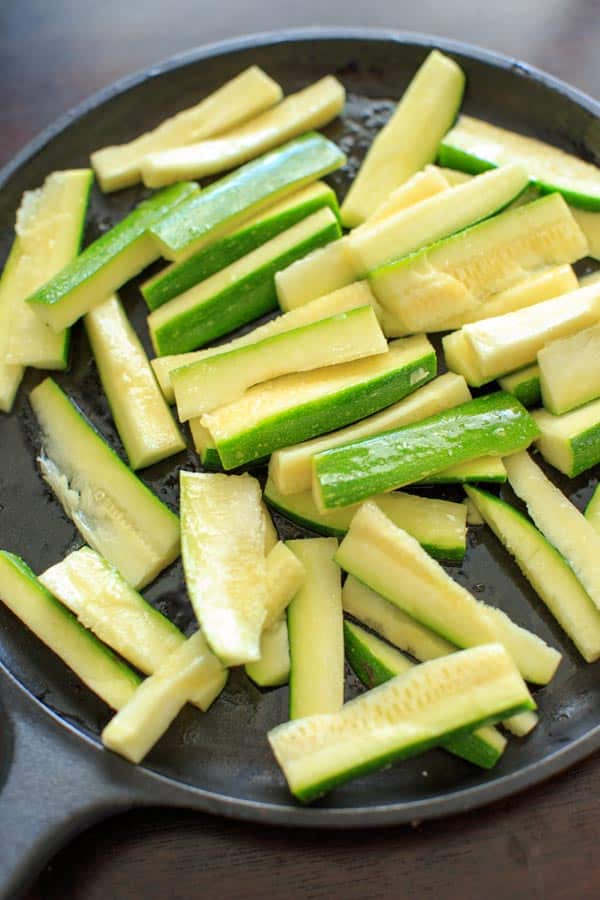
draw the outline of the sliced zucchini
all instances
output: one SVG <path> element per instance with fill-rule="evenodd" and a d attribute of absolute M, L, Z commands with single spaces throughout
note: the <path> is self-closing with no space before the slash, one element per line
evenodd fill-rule
<path fill-rule="evenodd" d="M 533 521 L 546 538 L 564 558 L 596 607 L 600 609 L 600 535 L 583 515 L 546 476 L 526 452 L 508 457 L 505 461 L 511 487 L 524 502 Z"/>
<path fill-rule="evenodd" d="M 462 114 L 457 124 L 444 138 L 439 148 L 438 159 L 442 165 L 473 172 L 479 172 L 490 167 L 501 166 L 511 163 L 519 163 L 526 168 L 533 183 L 544 192 L 560 191 L 569 202 L 584 209 L 600 210 L 600 171 L 597 167 L 546 143 Z"/>
<path fill-rule="evenodd" d="M 463 587 L 455 582 L 436 561 L 432 559 L 408 533 L 397 527 L 374 503 L 364 504 L 354 517 L 349 531 L 336 555 L 336 560 L 344 569 L 400 608 L 404 612 L 460 648 L 497 641 L 504 645 L 515 661 L 524 678 L 538 684 L 546 684 L 551 680 L 561 659 L 560 653 L 537 636 L 512 622 L 506 614 L 477 600 Z"/>
<path fill-rule="evenodd" d="M 85 327 L 113 417 L 131 467 L 137 469 L 148 466 L 182 451 L 186 445 L 158 386 L 141 342 L 129 321 L 118 297 L 113 295 L 90 311 L 85 318 Z"/>
<path fill-rule="evenodd" d="M 344 649 L 341 589 L 341 570 L 333 559 L 339 544 L 334 538 L 315 538 L 311 539 L 287 541 L 287 545 L 297 556 L 305 570 L 305 580 L 288 607 L 287 618 L 289 635 L 290 661 L 289 715 L 292 720 L 311 715 L 333 713 L 342 708 L 344 697 Z"/>
<path fill-rule="evenodd" d="M 408 207 L 448 189 L 450 185 L 437 166 L 427 165 L 402 184 L 396 187 L 364 223 L 353 230 L 353 234 L 358 234 L 364 228 L 368 228 L 372 225 L 383 220 Z"/>
<path fill-rule="evenodd" d="M 600 216 L 599 211 L 593 212 L 572 207 L 572 213 L 579 226 L 585 235 L 588 242 L 588 255 L 598 261 L 600 261 Z"/>
<path fill-rule="evenodd" d="M 340 232 L 338 220 L 329 208 L 324 208 L 288 229 L 258 248 L 152 312 L 148 318 L 148 324 L 155 351 L 160 355 L 186 352 L 195 349 L 276 308 L 277 304 L 273 275 L 279 268 L 300 257 L 313 248 L 327 243 L 338 237 Z"/>
<path fill-rule="evenodd" d="M 344 637 L 346 656 L 353 670 L 367 688 L 372 689 L 409 670 L 414 667 L 414 663 L 396 649 L 354 623 L 345 620 L 344 625 Z M 485 726 L 470 734 L 463 734 L 449 739 L 441 744 L 446 750 L 474 764 L 486 769 L 492 769 L 506 748 L 506 739 L 492 726 Z"/>
<path fill-rule="evenodd" d="M 596 531 L 600 533 L 600 486 L 597 485 L 585 511 L 585 517 L 590 523 Z"/>
<path fill-rule="evenodd" d="M 159 257 L 160 253 L 148 229 L 183 202 L 198 193 L 198 186 L 193 183 L 181 183 L 166 189 L 141 203 L 119 223 L 98 238 L 79 255 L 26 300 L 40 319 L 56 331 L 66 328 L 140 272 Z"/>
<path fill-rule="evenodd" d="M 146 155 L 191 143 L 226 131 L 259 114 L 281 100 L 283 94 L 281 86 L 256 66 L 251 66 L 210 94 L 197 104 L 163 121 L 155 128 L 122 145 L 105 147 L 91 154 L 91 162 L 96 172 L 101 189 L 106 193 L 133 185 L 141 180 L 141 164 Z"/>
<path fill-rule="evenodd" d="M 281 725 L 269 732 L 269 741 L 294 796 L 306 803 L 345 781 L 423 751 L 446 740 L 500 719 L 513 712 L 535 708 L 535 704 L 508 653 L 497 643 L 464 651 L 420 665 L 351 701 L 337 713 L 316 716 Z"/>
<path fill-rule="evenodd" d="M 451 371 L 462 376 L 470 387 L 479 387 L 495 380 L 501 373 L 495 375 L 485 375 L 482 371 L 472 346 L 467 337 L 465 330 L 461 329 L 444 336 L 442 340 L 442 347 L 447 368 Z"/>
<path fill-rule="evenodd" d="M 389 121 L 375 138 L 342 206 L 342 220 L 345 227 L 355 227 L 365 221 L 387 198 L 392 190 L 406 181 L 426 164 L 434 160 L 440 140 L 451 125 L 461 102 L 465 83 L 464 73 L 455 62 L 435 49 L 427 57 L 411 81 Z"/>
<path fill-rule="evenodd" d="M 143 180 L 147 187 L 157 188 L 182 179 L 203 177 L 220 173 L 249 161 L 311 129 L 321 128 L 338 115 L 344 107 L 345 92 L 341 83 L 334 76 L 327 76 L 295 94 L 289 95 L 281 102 L 221 136 L 191 144 L 150 153 L 142 159 L 141 170 Z"/>
<path fill-rule="evenodd" d="M 263 631 L 260 644 L 260 660 L 246 664 L 245 669 L 247 675 L 254 683 L 263 688 L 280 686 L 288 682 L 290 674 L 290 653 L 287 620 L 284 613 L 273 625 Z"/>
<path fill-rule="evenodd" d="M 260 638 L 267 611 L 267 572 L 264 552 L 265 540 L 260 485 L 250 475 L 232 476 L 181 471 L 180 475 L 182 535 L 182 555 L 187 588 L 194 611 L 209 645 L 224 665 L 238 665 L 260 658 Z"/>
<path fill-rule="evenodd" d="M 157 243 L 160 254 L 171 260 L 182 260 L 221 237 L 268 205 L 303 187 L 344 164 L 345 156 L 334 144 L 317 133 L 308 133 L 242 167 L 238 170 L 212 184 L 197 197 L 192 198 L 177 211 L 165 217 L 151 229 L 151 234 Z"/>
<path fill-rule="evenodd" d="M 600 398 L 561 416 L 555 416 L 544 410 L 537 410 L 532 413 L 541 435 L 536 440 L 536 444 L 543 457 L 553 466 L 566 475 L 572 478 L 591 468 L 600 462 Z"/>
<path fill-rule="evenodd" d="M 201 417 L 201 423 L 210 431 L 224 468 L 228 469 L 265 457 L 275 450 L 347 424 L 392 404 L 431 379 L 436 373 L 436 358 L 434 349 L 424 335 L 391 343 L 387 353 L 306 373 L 290 375 L 253 387 L 240 399 Z"/>
<path fill-rule="evenodd" d="M 489 526 L 516 561 L 524 575 L 587 662 L 593 662 L 600 657 L 600 611 L 596 608 L 565 560 L 524 515 L 498 497 L 481 490 L 467 487 L 467 493 Z"/>
<path fill-rule="evenodd" d="M 265 555 L 269 554 L 279 542 L 278 533 L 273 521 L 272 517 L 266 504 L 262 502 L 261 507 L 263 518 L 265 534 L 264 549 Z"/>
<path fill-rule="evenodd" d="M 541 392 L 544 407 L 555 415 L 561 415 L 600 397 L 600 322 L 563 339 L 555 341 L 544 347 L 538 353 Z M 600 304 L 598 317 L 600 319 Z"/>
<path fill-rule="evenodd" d="M 134 694 L 140 682 L 139 676 L 118 658 L 89 631 L 40 583 L 26 563 L 18 557 L 5 551 L 0 551 L 0 600 L 96 694 L 114 709 L 121 709 Z"/>
<path fill-rule="evenodd" d="M 13 243 L 11 250 L 0 277 L 0 411 L 7 413 L 11 412 L 16 394 L 25 370 L 23 366 L 6 363 L 10 331 L 10 323 L 13 306 L 14 286 L 20 279 L 19 273 L 21 253 L 18 238 Z"/>
<path fill-rule="evenodd" d="M 221 461 L 213 439 L 208 429 L 203 426 L 200 419 L 196 418 L 189 421 L 189 425 L 194 447 L 198 454 L 205 470 L 210 471 L 222 471 Z"/>
<path fill-rule="evenodd" d="M 54 381 L 48 377 L 30 393 L 30 401 L 40 426 L 42 447 L 39 462 L 42 474 L 86 542 L 115 566 L 132 586 L 139 588 L 148 584 L 179 555 L 179 520 L 126 466 L 71 402 Z"/>
<path fill-rule="evenodd" d="M 506 470 L 500 457 L 492 456 L 485 456 L 478 459 L 474 459 L 465 463 L 461 463 L 438 472 L 423 479 L 421 484 L 459 484 L 484 482 L 489 483 L 504 483 L 507 479 Z"/>
<path fill-rule="evenodd" d="M 499 384 L 502 389 L 512 394 L 526 407 L 532 407 L 540 404 L 541 400 L 540 371 L 537 362 L 509 375 L 507 375 L 499 379 Z"/>
<path fill-rule="evenodd" d="M 286 375 L 343 363 L 387 352 L 388 346 L 372 307 L 367 305 L 265 338 L 254 343 L 223 352 L 174 370 L 171 375 L 180 420 L 185 421 L 238 399 L 252 386 Z"/>
<path fill-rule="evenodd" d="M 489 454 L 502 455 L 526 448 L 539 433 L 535 422 L 516 398 L 502 391 L 482 396 L 413 424 L 320 453 L 313 460 L 313 494 L 318 508 L 324 510 L 356 503 L 375 494 L 413 483 L 448 468 L 448 463 L 457 464 Z"/>

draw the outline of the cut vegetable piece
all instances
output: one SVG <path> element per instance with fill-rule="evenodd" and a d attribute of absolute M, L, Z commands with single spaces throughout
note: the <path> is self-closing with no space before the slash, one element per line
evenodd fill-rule
<path fill-rule="evenodd" d="M 20 365 L 14 365 L 6 363 L 6 356 L 10 333 L 10 322 L 13 305 L 13 293 L 14 285 L 19 279 L 19 260 L 21 254 L 17 238 L 13 243 L 10 253 L 0 277 L 0 411 L 7 413 L 11 412 L 17 391 L 24 374 L 24 367 Z"/>
<path fill-rule="evenodd" d="M 541 532 L 565 559 L 596 607 L 600 609 L 600 536 L 583 515 L 546 476 L 526 452 L 507 457 L 505 462 L 511 487 L 525 503 L 531 517 Z"/>
<path fill-rule="evenodd" d="M 377 299 L 408 332 L 442 330 L 450 318 L 477 313 L 492 295 L 510 288 L 527 274 L 544 267 L 574 262 L 587 254 L 587 241 L 561 196 L 556 194 L 519 207 L 508 210 L 403 259 L 378 269 L 369 276 L 370 284 Z"/>
<path fill-rule="evenodd" d="M 293 794 L 304 803 L 312 800 L 345 781 L 423 751 L 446 740 L 502 718 L 511 712 L 535 708 L 535 704 L 508 653 L 499 644 L 489 644 L 425 663 L 352 700 L 337 713 L 317 716 L 281 725 L 269 732 L 269 741 Z"/>
<path fill-rule="evenodd" d="M 431 168 L 435 169 L 440 175 L 446 179 L 450 186 L 460 185 L 469 182 L 475 175 L 452 168 L 436 165 L 432 165 Z"/>
<path fill-rule="evenodd" d="M 367 305 L 260 340 L 255 343 L 229 350 L 175 370 L 171 376 L 180 420 L 185 421 L 238 399 L 252 386 L 286 375 L 343 363 L 387 352 L 388 346 L 372 307 Z"/>
<path fill-rule="evenodd" d="M 455 62 L 435 49 L 430 53 L 413 78 L 389 121 L 375 138 L 342 206 L 342 219 L 345 227 L 355 227 L 367 219 L 397 186 L 406 181 L 426 164 L 434 160 L 440 140 L 451 125 L 461 102 L 465 81 L 464 73 Z"/>
<path fill-rule="evenodd" d="M 185 443 L 157 384 L 141 342 L 129 321 L 118 297 L 113 295 L 88 313 L 85 319 L 86 330 L 112 414 L 131 467 L 137 469 L 151 465 L 185 449 Z"/>
<path fill-rule="evenodd" d="M 496 376 L 484 375 L 479 364 L 474 351 L 464 331 L 460 329 L 443 337 L 442 346 L 446 364 L 449 370 L 463 376 L 468 385 L 472 387 L 479 387 L 494 380 Z"/>
<path fill-rule="evenodd" d="M 183 145 L 222 133 L 261 113 L 279 101 L 283 95 L 281 87 L 257 66 L 251 66 L 210 94 L 197 104 L 163 121 L 154 129 L 125 144 L 102 148 L 91 155 L 91 162 L 96 172 L 101 188 L 104 192 L 114 191 L 134 184 L 141 180 L 141 164 L 146 155 Z"/>
<path fill-rule="evenodd" d="M 246 162 L 309 130 L 323 127 L 342 111 L 345 100 L 345 92 L 341 83 L 332 76 L 327 76 L 295 94 L 289 95 L 280 103 L 238 127 L 217 138 L 150 154 L 142 160 L 141 171 L 145 185 L 154 188 L 163 186 L 184 178 L 199 178 L 220 173 Z"/>
<path fill-rule="evenodd" d="M 423 335 L 391 343 L 388 352 L 374 357 L 299 374 L 286 376 L 252 388 L 240 399 L 201 417 L 201 423 L 210 431 L 224 468 L 229 469 L 264 457 L 280 447 L 313 437 L 361 418 L 395 402 L 431 379 L 436 374 L 436 357 L 432 346 Z"/>
<path fill-rule="evenodd" d="M 5 551 L 0 551 L 0 600 L 92 690 L 113 709 L 119 709 L 127 703 L 134 693 L 140 681 L 139 676 L 118 658 L 89 631 L 83 627 L 71 613 L 40 583 L 26 563 L 18 557 Z"/>
<path fill-rule="evenodd" d="M 575 477 L 600 462 L 600 398 L 586 405 L 561 416 L 555 416 L 544 410 L 537 410 L 532 413 L 541 435 L 536 439 L 536 444 L 543 457 L 553 466 L 571 478 Z"/>
<path fill-rule="evenodd" d="M 599 534 L 600 532 L 600 486 L 597 485 L 595 490 L 585 510 L 585 517 Z"/>
<path fill-rule="evenodd" d="M 105 746 L 135 763 L 139 763 L 164 733 L 188 700 L 189 696 L 197 690 L 198 682 L 206 677 L 207 667 L 212 666 L 215 675 L 219 674 L 220 663 L 209 649 L 202 633 L 198 631 L 165 659 L 155 673 L 143 682 L 129 701 L 102 731 L 102 740 Z"/>
<path fill-rule="evenodd" d="M 541 401 L 540 372 L 538 364 L 535 363 L 509 375 L 503 377 L 499 379 L 499 384 L 502 389 L 514 395 L 524 406 L 529 407 L 538 405 Z"/>
<path fill-rule="evenodd" d="M 189 421 L 189 425 L 195 449 L 199 455 L 203 466 L 208 471 L 221 471 L 222 467 L 219 455 L 214 442 L 210 433 L 201 423 L 200 419 L 196 418 Z"/>
<path fill-rule="evenodd" d="M 482 396 L 419 422 L 344 446 L 319 453 L 313 460 L 313 493 L 318 508 L 323 510 L 356 503 L 375 494 L 413 483 L 448 468 L 449 463 L 456 464 L 481 457 L 486 454 L 502 455 L 526 448 L 539 433 L 535 422 L 516 398 L 502 391 Z"/>
<path fill-rule="evenodd" d="M 527 680 L 544 685 L 551 680 L 561 659 L 560 653 L 546 644 L 537 636 L 512 622 L 504 613 L 477 600 L 463 587 L 455 582 L 420 546 L 408 533 L 397 527 L 374 503 L 366 503 L 356 514 L 336 556 L 336 560 L 344 569 L 400 608 L 404 612 L 459 647 L 466 647 L 498 641 L 504 645 Z"/>
<path fill-rule="evenodd" d="M 165 217 L 150 230 L 158 244 L 160 253 L 168 259 L 180 260 L 190 256 L 202 247 L 212 243 L 266 206 L 301 188 L 344 164 L 345 156 L 335 145 L 318 133 L 309 133 L 250 163 L 212 184 L 197 197 L 191 199 L 175 212 Z"/>
<path fill-rule="evenodd" d="M 282 615 L 276 622 L 262 633 L 260 647 L 260 659 L 255 662 L 247 663 L 245 667 L 246 673 L 251 680 L 260 687 L 276 687 L 287 683 L 290 675 L 290 657 L 288 631 L 286 616 Z"/>
<path fill-rule="evenodd" d="M 600 169 L 558 148 L 543 142 L 499 127 L 466 115 L 461 115 L 456 125 L 444 138 L 439 150 L 438 158 L 441 164 L 472 172 L 479 172 L 487 168 L 518 162 L 526 168 L 533 183 L 545 192 L 560 191 L 569 202 L 576 206 L 592 210 L 600 210 Z"/>
<path fill-rule="evenodd" d="M 506 470 L 500 457 L 490 456 L 478 458 L 448 468 L 424 478 L 421 483 L 426 484 L 476 483 L 480 482 L 493 483 L 504 483 L 507 479 Z"/>
<path fill-rule="evenodd" d="M 158 354 L 181 353 L 195 349 L 276 308 L 277 304 L 274 282 L 274 274 L 280 267 L 301 256 L 313 248 L 328 243 L 339 236 L 339 223 L 329 208 L 324 208 L 288 229 L 263 245 L 162 306 L 148 316 L 148 325 L 154 346 Z"/>
<path fill-rule="evenodd" d="M 414 667 L 414 663 L 393 647 L 351 622 L 344 621 L 344 635 L 346 655 L 353 670 L 367 688 L 371 689 L 382 684 Z M 450 752 L 485 769 L 491 769 L 501 756 L 506 746 L 506 739 L 492 726 L 485 726 L 470 734 L 466 733 L 446 740 L 440 745 Z"/>
<path fill-rule="evenodd" d="M 38 368 L 63 370 L 67 367 L 70 336 L 68 331 L 55 332 L 37 316 L 24 300 L 76 257 L 79 250 L 84 227 L 89 194 L 93 178 L 91 169 L 57 171 L 47 177 L 42 187 L 24 193 L 15 226 L 19 258 L 13 278 L 9 332 L 6 360 L 9 364 L 30 365 Z"/>
<path fill-rule="evenodd" d="M 427 165 L 423 170 L 416 173 L 407 181 L 395 188 L 367 220 L 364 224 L 353 230 L 354 235 L 360 233 L 363 227 L 367 228 L 408 207 L 448 189 L 450 185 L 437 166 Z"/>
<path fill-rule="evenodd" d="M 573 215 L 579 226 L 586 237 L 588 244 L 588 255 L 598 261 L 600 261 L 600 210 L 595 212 L 571 207 Z"/>
<path fill-rule="evenodd" d="M 328 206 L 337 217 L 339 213 L 336 196 L 332 189 L 323 182 L 317 181 L 277 203 L 269 207 L 238 229 L 180 263 L 173 263 L 141 285 L 141 291 L 150 310 L 155 309 L 249 253 L 313 213 Z"/>
<path fill-rule="evenodd" d="M 461 561 L 466 553 L 466 507 L 458 503 L 396 492 L 374 496 L 371 500 L 379 506 L 391 520 L 414 536 L 428 552 L 437 559 Z M 343 537 L 347 531 L 358 506 L 322 513 L 317 510 L 310 490 L 297 494 L 280 495 L 271 477 L 264 488 L 264 496 L 269 505 L 288 518 L 300 525 L 324 534 Z"/>
<path fill-rule="evenodd" d="M 266 556 L 270 553 L 279 542 L 279 537 L 268 508 L 266 504 L 262 502 L 261 507 L 265 532 L 264 551 Z"/>
<path fill-rule="evenodd" d="M 179 556 L 179 522 L 177 517 L 133 474 L 71 402 L 54 381 L 48 377 L 30 393 L 30 400 L 41 430 L 42 447 L 39 462 L 42 474 L 86 542 L 116 567 L 130 584 L 137 588 L 145 586 Z"/>
<path fill-rule="evenodd" d="M 600 397 L 600 323 L 543 347 L 538 353 L 541 393 L 545 409 L 556 415 L 561 415 Z"/>
<path fill-rule="evenodd" d="M 307 442 L 286 447 L 273 453 L 268 470 L 280 494 L 298 494 L 312 488 L 312 459 L 317 453 L 418 421 L 469 400 L 471 396 L 463 378 L 453 373 L 446 373 L 385 410 L 355 424 Z"/>
<path fill-rule="evenodd" d="M 260 636 L 266 616 L 267 602 L 267 572 L 264 551 L 264 524 L 259 483 L 249 475 L 233 476 L 182 471 L 180 475 L 182 534 L 182 554 L 187 588 L 194 611 L 210 647 L 225 665 L 238 665 L 260 658 Z"/>
<path fill-rule="evenodd" d="M 333 559 L 339 544 L 332 537 L 287 541 L 287 546 L 294 552 L 304 567 L 305 579 L 289 606 L 287 615 L 290 653 L 290 718 L 295 719 L 310 715 L 332 713 L 342 708 L 344 697 L 344 651 L 341 591 L 341 570 Z"/>
<path fill-rule="evenodd" d="M 141 203 L 119 223 L 98 238 L 43 286 L 26 300 L 41 320 L 57 331 L 70 325 L 105 299 L 158 258 L 160 253 L 148 229 L 183 202 L 198 193 L 198 186 L 193 183 L 181 183 L 164 190 Z"/>
<path fill-rule="evenodd" d="M 498 538 L 514 558 L 522 572 L 563 629 L 569 636 L 587 662 L 592 662 L 600 657 L 600 612 L 595 606 L 565 560 L 528 519 L 517 510 L 496 496 L 474 488 L 466 488 L 468 495 Z"/>

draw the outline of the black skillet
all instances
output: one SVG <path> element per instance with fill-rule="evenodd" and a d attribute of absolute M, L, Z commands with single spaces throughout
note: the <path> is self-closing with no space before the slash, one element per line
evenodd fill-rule
<path fill-rule="evenodd" d="M 61 842 L 90 822 L 133 805 L 179 805 L 261 823 L 321 827 L 360 827 L 401 823 L 459 812 L 499 799 L 549 777 L 600 747 L 600 665 L 585 665 L 487 529 L 471 529 L 467 559 L 453 574 L 483 599 L 504 609 L 562 651 L 565 657 L 553 684 L 537 693 L 542 722 L 530 738 L 512 741 L 499 765 L 488 774 L 437 750 L 341 788 L 310 808 L 300 808 L 290 798 L 267 746 L 266 730 L 286 717 L 287 689 L 261 692 L 236 671 L 223 694 L 206 716 L 187 708 L 142 766 L 136 768 L 101 748 L 98 736 L 110 713 L 68 670 L 3 607 L 0 612 L 0 896 L 14 897 Z M 261 35 L 196 50 L 124 80 L 79 106 L 40 136 L 0 173 L 0 261 L 9 251 L 15 209 L 24 190 L 39 185 L 51 170 L 86 165 L 91 150 L 126 140 L 206 94 L 253 62 L 263 67 L 290 92 L 330 72 L 341 78 L 350 94 L 345 114 L 325 131 L 348 152 L 349 164 L 330 179 L 342 195 L 367 145 L 430 48 L 435 45 L 458 60 L 468 75 L 465 111 L 548 140 L 599 164 L 600 160 L 600 105 L 563 83 L 516 61 L 449 41 L 395 33 L 336 30 Z M 80 543 L 75 530 L 37 474 L 35 460 L 39 440 L 26 395 L 42 375 L 28 373 L 13 414 L 0 420 L 0 545 L 23 555 L 38 572 Z M 71 370 L 58 379 L 114 445 L 120 449 L 82 329 L 75 327 Z M 186 629 L 193 624 L 177 564 L 147 589 L 146 597 Z M 105 198 L 94 189 L 86 235 L 87 242 L 123 216 L 143 195 L 137 187 Z M 143 477 L 170 505 L 177 505 L 177 470 L 198 465 L 192 453 L 144 471 Z M 580 507 L 589 498 L 595 477 L 557 481 Z M 145 337 L 144 306 L 134 284 L 121 292 L 139 330 Z M 302 533 L 278 520 L 282 536 Z M 355 681 L 348 677 L 348 695 L 359 690 Z"/>

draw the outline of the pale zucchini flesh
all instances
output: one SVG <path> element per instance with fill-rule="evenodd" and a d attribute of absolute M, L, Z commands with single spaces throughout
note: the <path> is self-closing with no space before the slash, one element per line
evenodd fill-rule
<path fill-rule="evenodd" d="M 288 682 L 290 673 L 290 656 L 287 620 L 284 613 L 276 622 L 262 632 L 260 644 L 260 657 L 257 661 L 245 664 L 245 672 L 251 680 L 260 687 L 278 687 Z"/>
<path fill-rule="evenodd" d="M 596 531 L 600 534 L 600 487 L 597 486 L 585 510 L 585 517 Z"/>
<path fill-rule="evenodd" d="M 543 457 L 555 468 L 572 478 L 590 469 L 600 462 L 600 398 L 560 416 L 553 415 L 545 410 L 535 410 L 532 414 L 541 434 L 536 440 L 536 445 Z"/>
<path fill-rule="evenodd" d="M 509 393 L 513 394 L 526 408 L 539 405 L 541 401 L 540 371 L 537 362 L 533 364 L 503 377 L 498 380 L 501 388 Z"/>
<path fill-rule="evenodd" d="M 10 333 L 10 322 L 13 305 L 13 285 L 18 277 L 20 251 L 17 238 L 14 242 L 0 277 L 0 411 L 7 413 L 11 412 L 17 392 L 25 371 L 25 366 L 7 363 L 6 358 Z"/>
<path fill-rule="evenodd" d="M 554 341 L 540 350 L 538 354 L 541 394 L 544 406 L 549 411 L 555 415 L 561 415 L 600 397 L 600 322 L 561 340 Z"/>

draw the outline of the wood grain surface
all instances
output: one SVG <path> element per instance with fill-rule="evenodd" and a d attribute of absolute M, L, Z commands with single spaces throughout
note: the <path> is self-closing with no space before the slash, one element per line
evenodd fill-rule
<path fill-rule="evenodd" d="M 581 900 L 600 897 L 600 755 L 548 783 L 479 812 L 419 826 L 356 833 L 291 831 L 241 824 L 182 811 L 152 809 L 130 812 L 96 825 L 63 849 L 42 874 L 25 900 L 182 900 L 193 897 L 246 898 L 460 898 Z M 60 113 L 115 79 L 190 47 L 241 34 L 295 26 L 334 25 L 384 27 L 433 33 L 497 49 L 545 69 L 600 97 L 600 2 L 596 0 L 514 0 L 485 5 L 473 0 L 409 3 L 400 0 L 308 1 L 292 4 L 263 0 L 146 0 L 131 5 L 120 0 L 4 0 L 0 5 L 0 165 Z"/>

